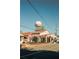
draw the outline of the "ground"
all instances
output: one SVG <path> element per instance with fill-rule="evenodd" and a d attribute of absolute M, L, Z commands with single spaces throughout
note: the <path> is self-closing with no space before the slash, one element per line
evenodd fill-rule
<path fill-rule="evenodd" d="M 54 51 L 59 51 L 59 44 L 58 43 L 52 44 L 54 43 L 33 43 L 29 44 L 23 44 L 21 48 L 22 48 L 35 51 L 43 50 Z"/>

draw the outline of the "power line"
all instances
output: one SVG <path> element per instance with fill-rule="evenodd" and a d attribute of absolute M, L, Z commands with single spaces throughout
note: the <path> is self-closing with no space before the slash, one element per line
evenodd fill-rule
<path fill-rule="evenodd" d="M 40 18 L 44 19 L 40 14 L 38 11 L 31 2 L 32 1 L 28 0 L 27 1 L 29 4 L 35 11 L 40 17 Z"/>
<path fill-rule="evenodd" d="M 42 15 L 41 16 L 37 9 L 35 7 L 31 2 L 30 0 L 27 0 L 28 3 L 29 3 L 29 4 L 35 11 L 37 14 L 42 19 L 45 20 L 44 22 L 48 25 L 47 21 L 45 19 Z M 51 26 L 50 29 L 51 29 Z M 46 21 L 46 22 L 45 21 Z"/>
<path fill-rule="evenodd" d="M 27 29 L 34 30 L 34 29 L 23 25 L 19 25 L 22 27 Z"/>

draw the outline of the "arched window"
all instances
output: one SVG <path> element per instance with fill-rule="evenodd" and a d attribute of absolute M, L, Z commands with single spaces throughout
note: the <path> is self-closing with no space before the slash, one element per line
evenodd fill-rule
<path fill-rule="evenodd" d="M 24 37 L 24 39 L 27 39 L 27 37 Z"/>
<path fill-rule="evenodd" d="M 32 41 L 36 43 L 38 42 L 38 37 L 33 37 Z"/>

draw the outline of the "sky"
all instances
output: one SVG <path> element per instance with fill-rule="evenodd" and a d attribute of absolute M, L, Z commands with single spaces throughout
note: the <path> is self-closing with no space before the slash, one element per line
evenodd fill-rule
<path fill-rule="evenodd" d="M 46 29 L 50 32 L 55 33 L 57 28 L 58 31 L 57 32 L 58 35 L 59 28 L 58 30 L 59 26 L 59 0 L 30 0 L 30 1 L 32 5 L 32 7 L 27 0 L 20 0 L 20 31 L 25 32 L 31 32 L 35 30 L 35 22 L 37 21 L 41 21 L 44 25 L 45 29 Z M 37 11 L 37 12 L 33 9 L 35 8 Z M 37 13 L 38 11 L 39 15 Z"/>

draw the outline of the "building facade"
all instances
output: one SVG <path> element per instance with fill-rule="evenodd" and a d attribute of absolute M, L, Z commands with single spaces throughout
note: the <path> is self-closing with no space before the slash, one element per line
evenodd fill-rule
<path fill-rule="evenodd" d="M 21 32 L 20 35 L 20 44 L 27 43 L 48 43 L 52 42 L 52 43 L 58 40 L 58 38 L 55 34 L 49 33 L 50 32 L 45 29 L 44 28 L 43 24 L 39 21 L 38 20 L 35 24 L 36 30 L 33 32 Z"/>

